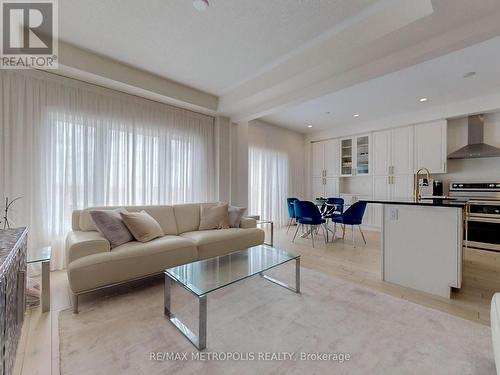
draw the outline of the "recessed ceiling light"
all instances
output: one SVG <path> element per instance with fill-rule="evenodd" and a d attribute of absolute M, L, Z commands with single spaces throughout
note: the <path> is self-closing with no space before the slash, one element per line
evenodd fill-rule
<path fill-rule="evenodd" d="M 475 71 L 471 71 L 463 74 L 463 78 L 468 78 L 473 76 L 477 74 L 476 73 Z"/>
<path fill-rule="evenodd" d="M 354 114 L 354 115 L 352 116 L 356 118 L 360 116 L 360 114 Z"/>
<path fill-rule="evenodd" d="M 312 128 L 314 126 L 310 125 L 307 125 L 308 128 Z"/>
<path fill-rule="evenodd" d="M 208 0 L 193 0 L 193 7 L 197 10 L 202 12 L 209 8 L 209 4 Z"/>
<path fill-rule="evenodd" d="M 428 98 L 427 97 L 423 97 L 419 99 L 420 102 L 424 102 L 428 101 Z"/>

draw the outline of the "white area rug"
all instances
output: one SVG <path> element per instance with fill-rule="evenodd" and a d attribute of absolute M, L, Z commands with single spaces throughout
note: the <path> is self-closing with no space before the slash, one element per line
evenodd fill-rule
<path fill-rule="evenodd" d="M 481 325 L 430 309 L 303 268 L 302 273 L 302 295 L 297 295 L 257 276 L 208 295 L 208 337 L 206 353 L 222 357 L 229 351 L 246 358 L 257 357 L 254 361 L 232 360 L 198 360 L 191 357 L 199 353 L 163 315 L 163 285 L 158 282 L 126 293 L 82 304 L 80 313 L 75 315 L 69 309 L 60 314 L 60 353 L 62 374 L 275 374 L 491 374 L 495 373 L 489 328 Z M 172 309 L 181 320 L 187 321 L 196 329 L 198 302 L 184 290 L 178 287 L 173 289 L 174 295 Z M 335 361 L 301 360 L 301 353 L 348 353 L 351 359 L 343 362 Z M 150 360 L 151 352 L 172 353 L 187 353 L 187 361 L 179 354 L 176 359 L 158 356 L 160 361 Z M 285 353 L 274 360 L 258 360 L 260 354 L 294 352 L 291 361 Z M 293 270 L 291 266 L 275 270 L 274 275 L 286 280 Z"/>

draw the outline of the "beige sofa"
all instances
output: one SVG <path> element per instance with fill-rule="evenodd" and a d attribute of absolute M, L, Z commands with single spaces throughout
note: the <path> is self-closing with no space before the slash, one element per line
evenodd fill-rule
<path fill-rule="evenodd" d="M 133 241 L 111 249 L 108 241 L 96 229 L 89 212 L 96 209 L 113 209 L 118 207 L 94 207 L 73 211 L 72 222 L 72 231 L 68 233 L 66 240 L 66 256 L 68 280 L 73 297 L 73 310 L 78 313 L 78 296 L 101 288 L 161 273 L 167 268 L 199 260 L 227 254 L 231 252 L 262 244 L 264 240 L 264 232 L 256 227 L 256 219 L 243 218 L 239 228 L 199 231 L 200 217 L 200 204 L 184 204 L 169 206 L 140 206 L 124 207 L 131 212 L 144 210 L 157 220 L 166 236 L 144 243 Z"/>

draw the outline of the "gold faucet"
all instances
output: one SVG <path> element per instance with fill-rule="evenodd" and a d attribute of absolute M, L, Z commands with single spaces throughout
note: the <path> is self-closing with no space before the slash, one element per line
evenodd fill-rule
<path fill-rule="evenodd" d="M 421 172 L 425 172 L 428 183 L 430 184 L 430 173 L 428 169 L 426 168 L 420 168 L 416 173 L 414 179 L 414 197 L 417 201 L 421 199 L 420 193 L 419 176 Z"/>

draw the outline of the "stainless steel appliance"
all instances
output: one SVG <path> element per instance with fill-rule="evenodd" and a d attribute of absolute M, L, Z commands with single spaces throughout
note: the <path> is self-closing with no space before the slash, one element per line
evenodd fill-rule
<path fill-rule="evenodd" d="M 500 181 L 492 181 L 488 182 L 454 182 L 450 184 L 450 197 L 466 200 L 465 213 L 465 228 L 464 232 L 465 238 L 465 246 L 475 248 L 493 251 L 500 251 Z"/>

